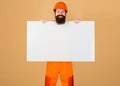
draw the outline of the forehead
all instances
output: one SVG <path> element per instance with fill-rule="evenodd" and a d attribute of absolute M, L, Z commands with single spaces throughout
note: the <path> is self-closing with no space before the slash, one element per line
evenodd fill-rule
<path fill-rule="evenodd" d="M 63 9 L 56 9 L 56 11 L 64 11 L 65 13 L 65 10 Z"/>

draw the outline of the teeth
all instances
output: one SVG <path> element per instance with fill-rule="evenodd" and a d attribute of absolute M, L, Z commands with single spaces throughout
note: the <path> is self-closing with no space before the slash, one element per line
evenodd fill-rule
<path fill-rule="evenodd" d="M 62 16 L 58 16 L 61 18 L 62 18 Z"/>

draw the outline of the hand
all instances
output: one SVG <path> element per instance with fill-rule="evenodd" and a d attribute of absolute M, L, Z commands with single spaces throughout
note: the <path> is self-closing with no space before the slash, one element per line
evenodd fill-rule
<path fill-rule="evenodd" d="M 80 23 L 80 19 L 78 19 L 74 21 L 76 24 Z"/>
<path fill-rule="evenodd" d="M 43 23 L 45 23 L 49 20 L 44 19 L 39 20 Z"/>

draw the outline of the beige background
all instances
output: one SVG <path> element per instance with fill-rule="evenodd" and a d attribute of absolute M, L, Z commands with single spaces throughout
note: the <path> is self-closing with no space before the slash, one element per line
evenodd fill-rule
<path fill-rule="evenodd" d="M 44 86 L 44 82 L 45 70 L 46 63 L 42 62 L 43 63 L 33 62 L 27 62 L 26 59 L 26 21 L 31 20 L 35 21 L 38 20 L 45 18 L 46 19 L 53 20 L 54 18 L 54 14 L 52 10 L 53 7 L 57 0 L 0 0 L 0 86 Z M 96 27 L 95 31 L 96 37 L 95 36 L 96 50 L 96 62 L 92 63 L 93 62 L 83 62 L 73 63 L 74 69 L 74 74 L 75 86 L 120 86 L 120 32 L 120 4 L 119 6 L 120 1 L 118 0 L 61 0 L 66 2 L 68 6 L 69 10 L 69 11 L 67 15 L 67 20 L 73 20 L 77 19 L 86 20 L 94 20 L 96 23 Z M 60 86 L 60 80 L 58 80 L 58 86 Z"/>

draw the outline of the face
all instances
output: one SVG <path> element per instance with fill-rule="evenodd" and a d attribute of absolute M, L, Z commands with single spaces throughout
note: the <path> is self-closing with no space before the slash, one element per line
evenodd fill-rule
<path fill-rule="evenodd" d="M 59 24 L 64 24 L 65 22 L 66 14 L 65 10 L 61 9 L 56 9 L 55 13 L 56 23 Z"/>

